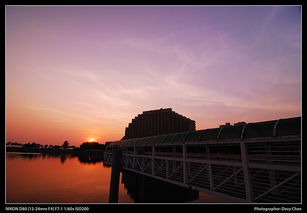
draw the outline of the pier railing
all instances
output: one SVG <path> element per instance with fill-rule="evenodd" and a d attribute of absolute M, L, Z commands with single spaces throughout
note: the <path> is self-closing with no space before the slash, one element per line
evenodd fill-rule
<path fill-rule="evenodd" d="M 258 138 L 241 140 L 199 141 L 190 141 L 171 143 L 123 144 L 119 145 L 114 144 L 109 148 L 117 146 L 121 149 L 122 155 L 121 164 L 124 169 L 155 178 L 164 181 L 192 189 L 212 193 L 239 202 L 274 203 L 297 203 L 301 202 L 301 154 L 300 135 L 295 136 Z M 104 159 L 105 163 L 111 165 L 112 163 L 112 153 L 110 149 L 105 152 Z"/>

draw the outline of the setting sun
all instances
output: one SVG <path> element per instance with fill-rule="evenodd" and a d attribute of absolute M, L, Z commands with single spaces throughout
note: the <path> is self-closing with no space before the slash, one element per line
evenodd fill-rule
<path fill-rule="evenodd" d="M 97 140 L 94 138 L 88 138 L 88 142 L 95 142 Z"/>

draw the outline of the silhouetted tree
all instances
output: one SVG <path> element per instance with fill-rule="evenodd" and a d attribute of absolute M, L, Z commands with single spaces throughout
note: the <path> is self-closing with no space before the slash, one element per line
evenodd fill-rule
<path fill-rule="evenodd" d="M 54 149 L 60 149 L 62 147 L 58 145 L 54 145 L 53 148 Z"/>
<path fill-rule="evenodd" d="M 104 149 L 104 145 L 102 144 L 97 143 L 99 142 L 94 142 L 88 143 L 90 142 L 86 142 L 80 145 L 81 150 L 82 149 L 91 149 L 102 150 Z"/>
<path fill-rule="evenodd" d="M 68 141 L 64 141 L 63 145 L 61 146 L 65 149 L 67 149 L 69 146 L 69 142 Z"/>
<path fill-rule="evenodd" d="M 23 147 L 28 148 L 32 147 L 33 146 L 29 143 L 25 143 L 27 144 L 23 144 Z"/>
<path fill-rule="evenodd" d="M 29 144 L 30 147 L 35 148 L 39 148 L 43 145 L 33 142 L 31 143 L 33 144 Z"/>

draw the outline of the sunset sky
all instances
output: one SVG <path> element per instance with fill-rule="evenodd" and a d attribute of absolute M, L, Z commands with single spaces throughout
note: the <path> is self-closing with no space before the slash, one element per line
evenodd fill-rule
<path fill-rule="evenodd" d="M 136 115 L 148 110 L 164 108 L 171 108 L 178 113 L 195 120 L 197 130 L 216 127 L 227 122 L 233 123 L 241 121 L 253 122 L 301 116 L 301 61 L 301 8 L 296 6 L 97 6 L 6 6 L 6 141 L 14 141 L 23 143 L 32 142 L 43 144 L 61 144 L 66 140 L 77 146 L 91 138 L 102 143 L 106 141 L 119 140 L 124 136 L 125 128 Z"/>

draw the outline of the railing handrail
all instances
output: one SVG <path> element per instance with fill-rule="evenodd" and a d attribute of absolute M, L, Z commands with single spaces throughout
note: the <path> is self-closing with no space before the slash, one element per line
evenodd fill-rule
<path fill-rule="evenodd" d="M 244 139 L 237 138 L 231 139 L 207 140 L 191 141 L 187 141 L 167 142 L 158 142 L 138 143 L 133 143 L 135 142 L 129 143 L 121 144 L 121 142 L 115 142 L 113 143 L 122 147 L 147 146 L 151 146 L 154 144 L 157 146 L 179 146 L 183 144 L 184 143 L 187 145 L 191 145 L 222 144 L 226 144 L 241 143 L 242 141 L 245 143 L 253 143 L 278 142 L 282 142 L 293 141 L 293 140 L 297 141 L 301 140 L 301 135 L 293 135 L 289 136 L 271 136 L 267 137 L 247 138 L 242 138 Z"/>

